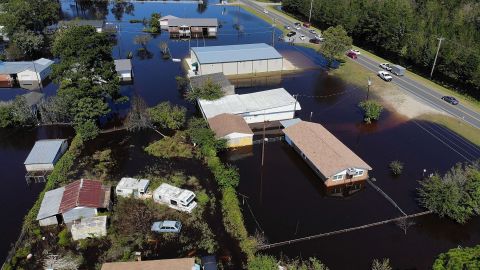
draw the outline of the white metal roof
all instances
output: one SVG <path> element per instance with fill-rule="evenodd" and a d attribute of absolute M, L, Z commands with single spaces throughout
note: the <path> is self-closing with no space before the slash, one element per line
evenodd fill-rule
<path fill-rule="evenodd" d="M 48 140 L 42 140 L 36 141 L 32 149 L 24 163 L 24 165 L 35 164 L 52 164 L 55 160 L 55 158 L 65 140 L 66 139 L 52 139 Z"/>
<path fill-rule="evenodd" d="M 114 62 L 115 68 L 117 72 L 126 71 L 130 71 L 132 70 L 132 66 L 131 61 L 130 59 L 116 59 L 118 60 L 114 60 Z"/>
<path fill-rule="evenodd" d="M 144 189 L 144 190 L 148 187 L 150 180 L 146 179 L 125 178 L 124 178 L 123 177 L 117 185 L 117 188 L 124 189 Z"/>
<path fill-rule="evenodd" d="M 218 46 L 196 47 L 192 47 L 191 51 L 195 54 L 197 59 L 200 64 L 223 63 L 232 62 L 257 60 L 276 59 L 282 58 L 282 55 L 273 47 L 264 43 L 257 43 L 253 44 L 248 44 L 232 45 Z"/>
<path fill-rule="evenodd" d="M 188 190 L 179 188 L 165 183 L 162 183 L 153 193 L 158 194 L 163 197 L 174 198 L 176 198 L 180 200 L 185 200 L 193 194 L 195 194 L 193 192 Z"/>
<path fill-rule="evenodd" d="M 37 220 L 39 220 L 53 216 L 59 214 L 59 210 L 65 187 L 61 187 L 53 190 L 47 191 L 44 196 L 37 216 Z"/>
<path fill-rule="evenodd" d="M 202 109 L 207 119 L 223 113 L 236 114 L 243 114 L 243 113 L 259 111 L 281 107 L 295 104 L 295 98 L 291 95 L 283 88 L 274 89 L 248 94 L 238 95 L 238 94 L 226 96 L 216 100 L 211 101 L 205 100 L 199 100 L 199 105 Z M 298 102 L 297 103 L 296 110 L 300 110 L 301 108 Z"/>

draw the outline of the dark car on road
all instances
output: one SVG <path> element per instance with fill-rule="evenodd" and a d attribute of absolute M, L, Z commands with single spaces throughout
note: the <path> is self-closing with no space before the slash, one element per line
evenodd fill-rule
<path fill-rule="evenodd" d="M 320 40 L 316 38 L 312 38 L 314 39 L 310 39 L 309 42 L 312 43 L 316 44 L 320 44 Z"/>
<path fill-rule="evenodd" d="M 350 51 L 349 53 L 348 51 L 346 55 L 351 58 L 353 59 L 357 59 L 357 54 L 353 52 Z"/>
<path fill-rule="evenodd" d="M 291 31 L 285 36 L 290 37 L 295 36 L 297 33 L 293 31 Z"/>
<path fill-rule="evenodd" d="M 451 96 L 443 96 L 442 99 L 447 102 L 453 105 L 455 105 L 459 104 L 459 101 L 455 98 Z"/>

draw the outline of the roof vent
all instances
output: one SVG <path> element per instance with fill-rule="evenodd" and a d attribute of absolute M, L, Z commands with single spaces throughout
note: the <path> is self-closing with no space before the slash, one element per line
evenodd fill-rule
<path fill-rule="evenodd" d="M 355 168 L 349 168 L 346 170 L 346 174 L 351 176 L 355 175 L 356 171 Z"/>

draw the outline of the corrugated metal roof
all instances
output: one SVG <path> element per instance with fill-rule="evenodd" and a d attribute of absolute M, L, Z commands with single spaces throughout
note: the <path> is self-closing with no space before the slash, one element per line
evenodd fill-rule
<path fill-rule="evenodd" d="M 302 121 L 302 120 L 298 118 L 294 118 L 294 119 L 281 120 L 280 123 L 284 128 L 286 128 L 290 126 L 294 125 Z"/>
<path fill-rule="evenodd" d="M 295 98 L 291 95 L 283 88 L 274 89 L 248 94 L 238 95 L 238 94 L 226 96 L 216 100 L 211 101 L 205 100 L 199 100 L 199 105 L 202 109 L 207 119 L 223 113 L 236 114 L 242 114 L 248 112 L 260 111 L 295 104 Z M 301 108 L 299 103 L 297 102 L 296 110 L 300 110 Z"/>
<path fill-rule="evenodd" d="M 121 181 L 117 184 L 117 188 L 126 189 L 146 189 L 146 188 L 149 184 L 149 180 L 145 179 L 127 178 L 125 177 L 120 180 Z"/>
<path fill-rule="evenodd" d="M 167 15 L 162 17 L 159 19 L 163 21 L 164 20 L 174 19 L 177 19 L 178 17 L 171 15 Z"/>
<path fill-rule="evenodd" d="M 141 261 L 125 262 L 119 262 L 103 263 L 101 270 L 192 270 L 195 264 L 195 258 L 182 258 L 178 259 L 174 259 L 152 260 Z"/>
<path fill-rule="evenodd" d="M 104 24 L 104 21 L 102 20 L 72 20 L 70 21 L 60 21 L 58 22 L 58 26 L 62 27 L 67 26 L 72 26 L 70 25 L 79 26 L 92 26 L 96 28 L 102 28 Z"/>
<path fill-rule="evenodd" d="M 194 27 L 198 26 L 211 27 L 216 27 L 218 26 L 218 22 L 217 18 L 169 18 L 168 21 L 168 26 L 174 26 L 172 27 L 179 26 L 185 26 L 183 25 Z"/>
<path fill-rule="evenodd" d="M 131 61 L 130 59 L 117 59 L 119 60 L 114 60 L 115 68 L 117 72 L 126 71 L 130 71 L 132 70 L 132 66 Z"/>
<path fill-rule="evenodd" d="M 60 213 L 59 210 L 65 187 L 61 187 L 50 191 L 47 191 L 44 196 L 38 213 L 36 221 L 37 220 L 39 220 L 56 215 Z"/>
<path fill-rule="evenodd" d="M 105 204 L 106 196 L 109 195 L 109 187 L 103 186 L 101 182 L 94 180 L 82 179 L 71 183 L 65 187 L 64 193 L 60 207 L 60 212 L 64 213 L 65 212 L 73 208 L 78 207 L 107 208 Z"/>
<path fill-rule="evenodd" d="M 221 46 L 195 47 L 190 48 L 195 54 L 200 64 L 220 63 L 231 62 L 247 61 L 256 60 L 275 59 L 282 58 L 282 56 L 276 49 L 271 46 L 264 43 L 258 43 L 254 44 L 231 45 Z"/>
<path fill-rule="evenodd" d="M 93 236 L 96 237 L 105 236 L 107 233 L 106 229 L 107 227 L 107 216 L 96 216 L 94 217 L 82 218 L 80 222 L 72 224 L 71 228 L 71 232 L 73 240 L 85 239 Z"/>
<path fill-rule="evenodd" d="M 25 165 L 34 164 L 52 164 L 61 148 L 62 145 L 65 139 L 52 139 L 50 140 L 42 140 L 36 141 L 33 147 L 24 163 Z"/>
<path fill-rule="evenodd" d="M 12 74 L 16 74 L 23 71 L 28 70 L 35 71 L 39 73 L 54 63 L 54 61 L 48 59 L 42 58 L 33 62 L 31 61 L 8 62 L 0 62 L 0 74 L 10 75 Z"/>

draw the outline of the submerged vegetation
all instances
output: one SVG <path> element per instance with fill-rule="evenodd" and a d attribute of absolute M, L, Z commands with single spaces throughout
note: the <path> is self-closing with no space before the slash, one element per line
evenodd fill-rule
<path fill-rule="evenodd" d="M 196 87 L 187 92 L 186 97 L 186 99 L 192 102 L 194 102 L 198 99 L 211 100 L 215 100 L 220 98 L 224 96 L 224 93 L 220 85 L 215 83 L 210 79 L 207 79 L 205 83 L 200 87 Z"/>
<path fill-rule="evenodd" d="M 359 106 L 362 110 L 364 114 L 364 121 L 369 124 L 373 121 L 374 121 L 378 120 L 383 109 L 383 106 L 376 102 L 372 100 L 367 100 L 359 103 Z"/>

